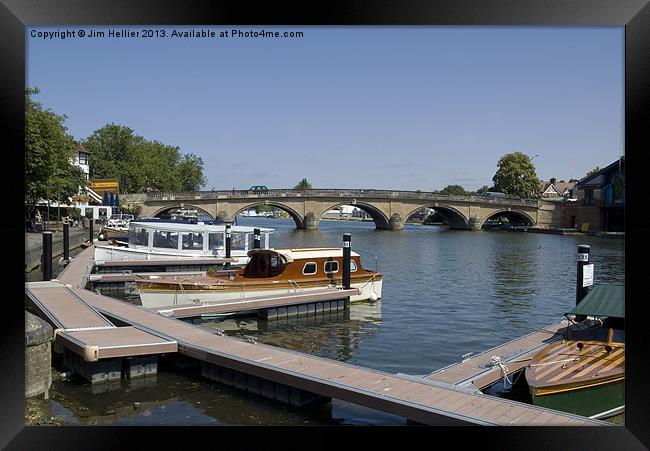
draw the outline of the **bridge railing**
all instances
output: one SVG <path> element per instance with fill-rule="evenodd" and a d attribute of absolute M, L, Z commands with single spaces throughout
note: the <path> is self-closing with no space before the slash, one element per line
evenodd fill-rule
<path fill-rule="evenodd" d="M 380 190 L 372 189 L 309 189 L 305 190 L 293 189 L 269 189 L 264 191 L 240 190 L 226 190 L 183 192 L 161 192 L 147 193 L 147 200 L 197 200 L 249 198 L 284 198 L 307 197 L 327 197 L 366 198 L 416 199 L 438 201 L 461 201 L 500 204 L 535 206 L 539 205 L 538 199 L 529 199 L 510 197 L 488 197 L 477 195 L 455 195 L 431 192 L 413 191 Z"/>

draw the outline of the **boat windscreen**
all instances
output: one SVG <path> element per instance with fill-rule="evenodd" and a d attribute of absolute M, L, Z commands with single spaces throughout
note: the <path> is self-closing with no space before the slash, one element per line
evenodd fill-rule
<path fill-rule="evenodd" d="M 244 277 L 259 278 L 263 278 L 274 277 L 280 274 L 284 271 L 286 264 L 279 255 L 270 253 L 254 253 L 251 257 L 244 270 Z"/>

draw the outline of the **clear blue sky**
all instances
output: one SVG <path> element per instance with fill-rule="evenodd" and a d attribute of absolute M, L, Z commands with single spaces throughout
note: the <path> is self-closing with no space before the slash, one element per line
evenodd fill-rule
<path fill-rule="evenodd" d="M 521 151 L 533 157 L 539 178 L 577 179 L 596 166 L 604 167 L 618 158 L 621 146 L 621 113 L 624 89 L 624 29 L 619 27 L 562 28 L 533 27 L 253 27 L 257 30 L 305 32 L 303 38 L 53 38 L 31 37 L 31 31 L 90 30 L 89 26 L 27 29 L 27 85 L 42 90 L 36 99 L 59 114 L 66 114 L 68 130 L 79 142 L 109 122 L 128 126 L 145 138 L 180 147 L 181 152 L 202 156 L 208 189 L 248 188 L 252 184 L 284 189 L 307 177 L 314 187 L 431 190 L 457 183 L 470 190 L 491 184 L 498 159 L 507 152 Z M 172 30 L 209 29 L 218 32 L 237 28 L 247 32 L 251 27 L 164 27 L 168 37 Z M 128 27 L 97 27 L 103 31 Z"/>

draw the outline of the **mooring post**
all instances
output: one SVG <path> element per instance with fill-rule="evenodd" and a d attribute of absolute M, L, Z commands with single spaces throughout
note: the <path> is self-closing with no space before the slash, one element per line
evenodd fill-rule
<path fill-rule="evenodd" d="M 50 281 L 52 278 L 52 231 L 44 231 L 42 235 L 43 239 L 42 248 L 42 269 L 43 281 Z"/>
<path fill-rule="evenodd" d="M 343 236 L 343 279 L 342 281 L 344 289 L 350 289 L 350 271 L 351 249 L 351 233 L 344 233 Z"/>
<path fill-rule="evenodd" d="M 585 267 L 589 264 L 590 245 L 577 245 L 577 271 L 576 294 L 576 305 L 578 305 L 583 298 L 588 294 L 589 287 L 584 284 Z M 576 315 L 575 321 L 580 322 L 587 318 L 585 315 Z"/>
<path fill-rule="evenodd" d="M 66 261 L 70 260 L 69 259 L 69 224 L 66 220 L 63 225 L 63 247 L 64 255 L 63 259 Z"/>
<path fill-rule="evenodd" d="M 231 246 L 232 242 L 231 233 L 231 226 L 230 224 L 226 224 L 225 229 L 225 258 L 227 259 L 231 258 Z M 225 266 L 228 267 L 230 266 L 230 262 L 226 262 Z"/>
<path fill-rule="evenodd" d="M 255 249 L 259 249 L 260 247 L 260 230 L 259 228 L 255 228 L 254 231 L 254 244 L 253 248 Z"/>
<path fill-rule="evenodd" d="M 89 239 L 92 244 L 94 241 L 94 233 L 93 231 L 94 219 L 89 219 Z"/>

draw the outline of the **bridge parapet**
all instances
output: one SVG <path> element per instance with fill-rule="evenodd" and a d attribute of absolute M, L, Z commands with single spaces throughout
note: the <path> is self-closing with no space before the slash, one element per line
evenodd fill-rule
<path fill-rule="evenodd" d="M 289 198 L 339 197 L 344 198 L 405 199 L 412 199 L 436 201 L 448 201 L 508 205 L 520 205 L 534 207 L 539 207 L 539 199 L 525 199 L 512 197 L 496 198 L 474 195 L 453 195 L 429 192 L 384 190 L 364 189 L 313 189 L 305 190 L 283 189 L 270 189 L 262 193 L 254 193 L 248 190 L 229 190 L 186 192 L 158 192 L 145 194 L 147 201 L 186 201 L 197 200 L 226 199 Z"/>

